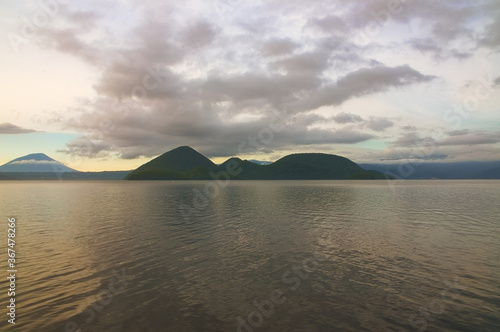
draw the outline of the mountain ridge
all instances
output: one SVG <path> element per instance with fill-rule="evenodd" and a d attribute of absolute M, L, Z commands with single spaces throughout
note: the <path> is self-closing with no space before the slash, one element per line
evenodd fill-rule
<path fill-rule="evenodd" d="M 238 158 L 230 158 L 220 165 L 216 165 L 200 153 L 188 146 L 182 146 L 167 152 L 137 168 L 126 176 L 125 180 L 207 180 L 216 179 L 216 173 L 225 172 L 229 178 L 237 180 L 282 180 L 361 179 L 386 179 L 387 177 L 382 172 L 366 170 L 347 158 L 335 155 L 320 153 L 301 153 L 288 155 L 270 164 L 262 165 Z M 235 171 L 230 173 L 229 168 Z"/>
<path fill-rule="evenodd" d="M 230 158 L 220 165 L 215 164 L 207 158 L 189 146 L 181 146 L 162 154 L 172 157 L 172 151 L 184 157 L 184 170 L 167 169 L 160 172 L 154 171 L 145 178 L 153 179 L 157 177 L 176 180 L 213 179 L 213 175 L 226 170 L 230 167 L 242 168 L 242 172 L 231 176 L 232 179 L 278 179 L 285 177 L 276 165 L 272 166 L 284 158 L 286 171 L 300 173 L 311 169 L 311 165 L 307 166 L 307 159 L 300 162 L 293 162 L 287 166 L 286 161 L 296 155 L 305 157 L 313 155 L 320 157 L 324 155 L 341 158 L 351 161 L 344 157 L 325 154 L 306 153 L 288 155 L 273 163 L 254 160 L 244 160 L 235 157 Z M 361 179 L 366 178 L 380 178 L 380 174 L 386 174 L 388 178 L 421 179 L 500 179 L 500 161 L 481 162 L 477 161 L 468 161 L 464 162 L 444 163 L 423 163 L 413 165 L 400 171 L 401 164 L 370 164 L 366 163 L 356 164 L 364 170 L 353 177 Z M 81 172 L 76 170 L 65 171 L 66 168 L 54 168 L 53 166 L 58 164 L 65 166 L 43 153 L 34 153 L 14 159 L 0 167 L 0 180 L 122 180 L 146 164 L 132 171 Z M 29 164 L 29 160 L 35 160 L 49 168 L 24 171 L 19 169 L 11 171 L 6 166 Z M 192 160 L 203 160 L 201 166 Z M 270 176 L 269 172 L 279 173 L 274 177 Z M 318 159 L 314 159 L 313 166 L 318 163 Z M 328 173 L 324 168 L 321 172 Z"/>
<path fill-rule="evenodd" d="M 359 165 L 366 169 L 371 169 L 391 175 L 396 178 L 416 180 L 427 179 L 500 179 L 500 161 L 463 161 L 465 162 L 441 163 L 429 163 L 401 164 L 402 163 L 390 164 L 363 163 Z"/>

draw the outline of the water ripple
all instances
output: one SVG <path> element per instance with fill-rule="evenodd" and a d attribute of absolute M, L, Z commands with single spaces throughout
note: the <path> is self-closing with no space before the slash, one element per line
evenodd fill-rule
<path fill-rule="evenodd" d="M 258 310 L 255 303 L 267 303 L 273 291 L 280 290 L 285 301 L 274 305 L 273 313 L 262 315 L 262 325 L 254 331 L 413 331 L 425 322 L 429 331 L 500 331 L 500 262 L 497 257 L 500 250 L 499 204 L 500 182 L 462 181 L 410 181 L 404 185 L 389 188 L 384 181 L 266 181 L 233 182 L 186 221 L 179 211 L 180 204 L 192 204 L 194 190 L 202 190 L 207 182 L 37 182 L 7 183 L 0 188 L 1 207 L 15 207 L 10 211 L 18 220 L 19 279 L 18 288 L 19 329 L 30 331 L 64 331 L 66 322 L 74 321 L 85 331 L 236 331 L 239 317 L 248 322 L 249 314 Z M 101 304 L 99 294 L 110 292 L 111 282 L 124 286 L 111 295 L 109 303 Z M 89 323 L 85 322 L 84 310 L 95 311 L 96 317 Z M 129 277 L 123 285 L 116 277 L 123 274 Z M 0 303 L 8 302 L 7 294 L 1 292 Z M 3 320 L 0 329 L 8 328 Z"/>

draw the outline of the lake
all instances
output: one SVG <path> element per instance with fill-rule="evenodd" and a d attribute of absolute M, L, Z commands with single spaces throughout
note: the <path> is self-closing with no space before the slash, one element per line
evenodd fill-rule
<path fill-rule="evenodd" d="M 0 327 L 2 331 L 372 331 L 500 331 L 500 181 L 233 181 L 228 184 L 211 182 L 125 181 L 0 181 L 1 235 L 4 243 L 0 299 L 3 311 Z M 7 323 L 9 276 L 7 269 L 7 223 L 13 216 L 16 220 L 16 239 L 15 326 Z"/>

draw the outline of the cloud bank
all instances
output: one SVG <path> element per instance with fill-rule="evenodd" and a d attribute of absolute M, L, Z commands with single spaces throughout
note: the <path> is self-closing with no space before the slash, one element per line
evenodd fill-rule
<path fill-rule="evenodd" d="M 208 3 L 197 1 L 159 3 L 151 1 L 128 1 L 126 7 L 108 3 L 99 10 L 94 7 L 65 6 L 52 24 L 40 29 L 37 41 L 39 48 L 60 52 L 84 61 L 99 73 L 94 82 L 95 97 L 70 108 L 70 116 L 61 116 L 61 126 L 82 133 L 81 137 L 67 144 L 65 153 L 88 157 L 102 157 L 114 152 L 125 159 L 154 156 L 180 145 L 191 145 L 210 157 L 238 155 L 240 143 L 253 137 L 275 120 L 275 113 L 281 114 L 284 128 L 255 153 L 271 153 L 320 147 L 326 150 L 333 146 L 383 140 L 387 146 L 407 148 L 419 141 L 421 133 L 401 130 L 408 121 L 405 117 L 413 109 L 405 104 L 400 116 L 385 114 L 383 107 L 371 107 L 369 100 L 414 91 L 443 81 L 418 59 L 423 57 L 439 63 L 464 61 L 480 51 L 497 52 L 500 44 L 499 33 L 500 7 L 496 1 L 461 2 L 451 1 L 397 1 L 392 4 L 379 0 L 312 2 L 278 1 L 241 1 Z M 448 136 L 437 143 L 441 147 L 457 147 L 472 144 L 489 145 L 488 150 L 497 149 L 497 134 L 485 131 Z M 458 151 L 446 151 L 438 156 L 450 156 Z M 352 107 L 364 103 L 363 109 Z"/>
<path fill-rule="evenodd" d="M 28 129 L 17 126 L 10 123 L 1 123 L 0 126 L 0 135 L 5 134 L 24 134 L 37 132 L 36 130 Z"/>

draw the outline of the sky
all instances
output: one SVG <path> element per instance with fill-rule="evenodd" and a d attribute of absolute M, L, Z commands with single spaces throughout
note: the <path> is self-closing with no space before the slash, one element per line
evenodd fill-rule
<path fill-rule="evenodd" d="M 137 0 L 95 1 L 0 1 L 0 165 L 28 153 L 44 153 L 70 167 L 83 171 L 130 170 L 173 148 L 187 144 L 218 163 L 230 157 L 274 161 L 290 153 L 319 152 L 341 155 L 359 163 L 408 163 L 500 160 L 500 2 L 496 0 L 405 0 L 287 0 L 141 1 Z"/>

